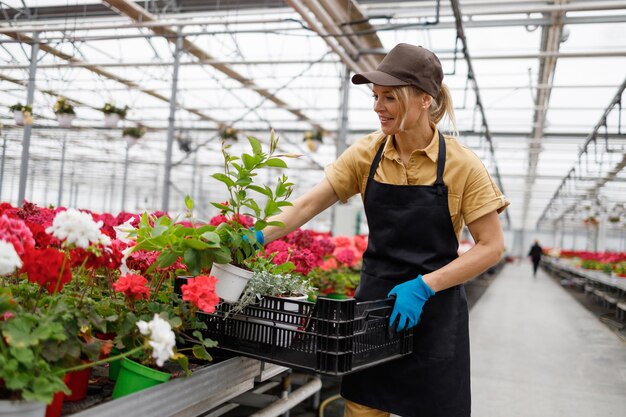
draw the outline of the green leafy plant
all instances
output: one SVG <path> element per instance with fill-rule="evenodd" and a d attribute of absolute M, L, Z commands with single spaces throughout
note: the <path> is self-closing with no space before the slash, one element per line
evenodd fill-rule
<path fill-rule="evenodd" d="M 53 107 L 53 110 L 55 114 L 68 114 L 75 115 L 75 111 L 74 108 L 67 99 L 63 97 L 59 97 Z"/>
<path fill-rule="evenodd" d="M 133 250 L 159 251 L 160 253 L 154 266 L 166 268 L 172 265 L 179 259 L 187 268 L 190 274 L 194 276 L 200 274 L 202 270 L 209 270 L 214 262 L 227 263 L 231 260 L 229 250 L 222 246 L 220 236 L 216 231 L 216 227 L 208 224 L 197 225 L 193 222 L 190 226 L 179 223 L 174 219 L 164 216 L 157 218 L 144 213 L 141 217 L 137 230 L 133 232 L 137 242 Z M 191 217 L 195 202 L 187 195 L 184 202 L 188 210 L 188 216 Z"/>
<path fill-rule="evenodd" d="M 125 119 L 126 116 L 129 109 L 129 107 L 128 106 L 120 107 L 116 107 L 113 103 L 107 102 L 101 109 L 101 111 L 105 114 L 117 114 L 119 115 L 121 119 Z"/>
<path fill-rule="evenodd" d="M 146 132 L 146 128 L 141 126 L 137 126 L 139 127 L 130 127 L 124 128 L 122 132 L 122 136 L 129 136 L 136 139 L 141 139 L 139 138 L 143 137 Z"/>
<path fill-rule="evenodd" d="M 288 167 L 282 157 L 295 157 L 295 155 L 276 155 L 278 139 L 272 130 L 269 142 L 269 152 L 264 152 L 260 141 L 253 137 L 247 137 L 253 153 L 243 153 L 240 157 L 232 155 L 228 152 L 230 145 L 223 145 L 222 149 L 224 160 L 224 173 L 216 173 L 211 176 L 227 186 L 229 197 L 228 201 L 221 203 L 211 202 L 228 220 L 218 225 L 216 231 L 219 235 L 223 246 L 227 247 L 230 253 L 230 262 L 237 266 L 244 267 L 244 261 L 254 255 L 258 249 L 255 233 L 242 224 L 242 216 L 250 216 L 254 222 L 254 230 L 260 231 L 269 225 L 283 227 L 283 223 L 275 221 L 268 221 L 269 217 L 279 214 L 283 207 L 292 205 L 288 200 L 292 193 L 294 184 L 290 182 L 284 174 L 278 178 L 274 189 L 258 180 L 258 171 L 264 168 L 273 168 L 284 169 Z M 259 196 L 264 200 L 264 204 L 257 201 Z"/>
<path fill-rule="evenodd" d="M 322 142 L 324 133 L 323 130 L 317 130 L 313 131 L 306 131 L 304 134 L 303 141 L 307 141 L 312 140 L 320 142 Z"/>
<path fill-rule="evenodd" d="M 27 112 L 32 113 L 32 107 L 30 106 L 20 104 L 22 103 L 18 103 L 16 104 L 8 107 L 11 112 Z"/>

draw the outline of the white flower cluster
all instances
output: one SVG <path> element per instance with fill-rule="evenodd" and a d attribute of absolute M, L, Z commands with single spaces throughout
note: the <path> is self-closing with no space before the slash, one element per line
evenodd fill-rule
<path fill-rule="evenodd" d="M 22 267 L 22 262 L 13 245 L 13 244 L 0 240 L 0 276 L 2 276 L 13 273 L 16 269 Z"/>
<path fill-rule="evenodd" d="M 149 336 L 150 340 L 149 343 L 152 348 L 152 357 L 156 359 L 156 364 L 160 367 L 162 367 L 166 361 L 174 355 L 173 349 L 175 346 L 175 335 L 171 328 L 170 324 L 155 314 L 153 319 L 149 322 L 142 321 L 138 321 L 137 325 L 142 335 Z"/>
<path fill-rule="evenodd" d="M 89 213 L 81 212 L 70 207 L 67 211 L 60 212 L 55 216 L 52 226 L 46 229 L 46 232 L 51 234 L 59 240 L 64 241 L 64 245 L 68 246 L 74 244 L 78 247 L 86 248 L 91 244 L 102 244 L 106 246 L 110 245 L 110 238 L 99 231 L 102 226 L 102 220 L 96 223 Z"/>

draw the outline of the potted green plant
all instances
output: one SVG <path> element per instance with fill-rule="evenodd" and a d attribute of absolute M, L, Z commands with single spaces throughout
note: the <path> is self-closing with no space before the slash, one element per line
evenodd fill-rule
<path fill-rule="evenodd" d="M 133 146 L 135 144 L 143 137 L 146 132 L 146 128 L 142 126 L 135 127 L 128 127 L 123 129 L 122 134 L 123 138 L 129 146 Z"/>
<path fill-rule="evenodd" d="M 38 416 L 43 417 L 47 404 L 51 403 L 54 395 L 58 392 L 70 393 L 63 381 L 62 368 L 60 363 L 50 360 L 48 356 L 50 345 L 55 345 L 64 341 L 66 334 L 62 324 L 56 321 L 57 317 L 47 314 L 47 310 L 29 311 L 14 299 L 8 288 L 0 288 L 0 342 L 0 403 L 0 416 Z"/>
<path fill-rule="evenodd" d="M 259 180 L 258 173 L 262 168 L 288 168 L 282 157 L 293 157 L 294 155 L 276 155 L 278 139 L 272 130 L 269 141 L 269 152 L 264 151 L 260 141 L 253 137 L 248 137 L 252 152 L 236 156 L 228 153 L 229 145 L 223 145 L 222 150 L 224 161 L 224 173 L 213 173 L 212 177 L 226 185 L 229 197 L 227 201 L 220 203 L 210 203 L 220 210 L 225 221 L 219 224 L 215 231 L 219 235 L 222 245 L 228 249 L 230 259 L 228 264 L 216 262 L 213 266 L 210 274 L 218 279 L 216 293 L 227 302 L 236 302 L 253 272 L 246 267 L 244 261 L 254 256 L 261 246 L 257 241 L 255 231 L 262 231 L 267 225 L 284 226 L 281 222 L 269 221 L 268 218 L 279 214 L 283 207 L 290 206 L 289 198 L 293 190 L 293 185 L 284 174 L 278 177 L 274 189 Z M 244 216 L 252 217 L 254 232 L 241 222 Z M 265 201 L 259 205 L 259 196 Z"/>
<path fill-rule="evenodd" d="M 57 117 L 58 122 L 60 127 L 67 128 L 71 127 L 73 121 L 75 117 L 75 112 L 74 108 L 70 103 L 65 97 L 59 97 L 53 107 L 53 110 Z"/>
<path fill-rule="evenodd" d="M 15 122 L 17 125 L 32 124 L 32 106 L 22 105 L 21 103 L 17 103 L 17 104 L 10 106 L 9 109 L 13 113 Z"/>
<path fill-rule="evenodd" d="M 105 127 L 110 128 L 114 128 L 118 126 L 119 121 L 125 119 L 129 108 L 128 106 L 120 107 L 116 107 L 112 102 L 108 102 L 100 109 L 104 114 L 104 123 Z"/>
<path fill-rule="evenodd" d="M 311 152 L 316 152 L 320 144 L 323 143 L 323 136 L 324 132 L 320 129 L 313 131 L 306 131 L 304 134 L 303 141 Z"/>

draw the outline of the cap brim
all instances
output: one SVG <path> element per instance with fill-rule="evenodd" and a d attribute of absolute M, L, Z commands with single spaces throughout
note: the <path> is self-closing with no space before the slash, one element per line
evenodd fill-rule
<path fill-rule="evenodd" d="M 379 71 L 372 71 L 370 72 L 366 72 L 359 74 L 355 74 L 351 79 L 353 84 L 361 84 L 372 83 L 377 85 L 386 86 L 402 86 L 410 84 L 386 73 Z"/>

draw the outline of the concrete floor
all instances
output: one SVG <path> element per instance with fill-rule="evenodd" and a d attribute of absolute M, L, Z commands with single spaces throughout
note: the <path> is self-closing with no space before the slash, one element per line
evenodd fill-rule
<path fill-rule="evenodd" d="M 520 264 L 508 264 L 470 312 L 470 326 L 472 369 L 472 415 L 476 417 L 595 417 L 626 416 L 626 344 L 594 315 L 577 301 L 552 278 L 540 270 L 534 279 L 530 263 L 524 262 Z"/>

